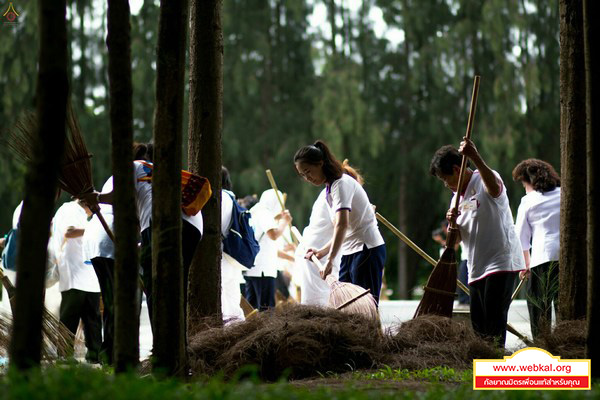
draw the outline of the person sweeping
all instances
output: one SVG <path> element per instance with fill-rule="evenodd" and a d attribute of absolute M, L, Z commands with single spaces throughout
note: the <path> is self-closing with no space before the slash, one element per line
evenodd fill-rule
<path fill-rule="evenodd" d="M 506 326 L 511 297 L 519 271 L 524 270 L 525 266 L 520 242 L 516 234 L 505 186 L 499 174 L 487 165 L 472 141 L 465 136 L 458 150 L 449 144 L 437 150 L 431 161 L 430 173 L 442 181 L 447 188 L 454 192 L 454 196 L 460 196 L 458 210 L 454 210 L 455 197 L 451 202 L 451 207 L 447 214 L 447 220 L 458 225 L 460 238 L 467 254 L 468 264 L 468 280 L 471 297 L 470 312 L 473 329 L 481 336 L 494 342 L 500 347 L 504 347 L 506 336 Z M 462 155 L 467 156 L 477 169 L 466 168 L 461 191 L 458 187 Z"/>
<path fill-rule="evenodd" d="M 308 182 L 316 186 L 325 186 L 326 193 L 325 200 L 334 224 L 333 234 L 328 242 L 321 248 L 309 248 L 305 256 L 308 260 L 313 255 L 320 259 L 327 255 L 327 260 L 321 273 L 323 279 L 332 273 L 336 258 L 341 253 L 339 282 L 349 282 L 370 290 L 376 302 L 379 303 L 386 253 L 386 246 L 378 228 L 374 210 L 365 191 L 358 181 L 348 174 L 349 170 L 343 167 L 323 141 L 318 140 L 313 144 L 299 148 L 294 157 L 294 164 L 299 175 Z"/>

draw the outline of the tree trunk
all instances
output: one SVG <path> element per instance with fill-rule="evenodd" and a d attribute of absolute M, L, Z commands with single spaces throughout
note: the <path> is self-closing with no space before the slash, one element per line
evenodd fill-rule
<path fill-rule="evenodd" d="M 186 372 L 186 342 L 184 300 L 185 296 L 183 267 L 182 263 L 181 180 L 182 140 L 182 120 L 184 89 L 185 51 L 188 22 L 187 18 L 188 6 L 187 0 L 161 0 L 157 56 L 156 107 L 154 117 L 154 137 L 155 145 L 154 154 L 152 228 L 153 337 L 154 370 L 171 376 L 175 375 L 184 376 Z"/>
<path fill-rule="evenodd" d="M 222 0 L 192 0 L 191 7 L 190 78 L 189 131 L 188 157 L 190 170 L 208 178 L 212 186 L 213 194 L 202 210 L 204 222 L 204 234 L 190 268 L 189 291 L 189 305 L 188 312 L 190 327 L 197 325 L 193 322 L 198 318 L 213 316 L 221 316 L 221 181 L 222 150 L 221 145 L 223 89 L 223 37 L 221 21 Z"/>
<path fill-rule="evenodd" d="M 562 0 L 559 2 L 560 22 L 560 97 L 561 119 L 561 175 L 562 179 L 561 208 L 561 226 L 559 317 L 564 320 L 580 319 L 586 317 L 587 285 L 587 265 L 585 229 L 586 223 L 586 149 L 585 77 L 583 47 L 582 14 L 582 3 Z"/>
<path fill-rule="evenodd" d="M 600 153 L 600 145 L 598 127 L 595 120 L 597 114 L 600 90 L 596 74 L 600 69 L 598 57 L 598 52 L 593 50 L 592 43 L 595 31 L 599 33 L 594 23 L 600 16 L 600 8 L 597 1 L 583 0 L 583 7 L 584 47 L 586 78 L 587 148 L 587 171 L 588 175 L 587 186 L 588 193 L 587 214 L 588 219 L 587 232 L 587 248 L 588 286 L 587 309 L 587 339 L 586 358 L 600 359 L 600 347 L 595 339 L 600 333 L 600 307 L 594 306 L 597 300 L 597 295 L 600 290 L 600 273 L 595 270 L 600 262 L 600 248 L 599 244 L 600 234 L 598 230 L 600 226 L 600 198 L 598 192 L 600 185 L 600 160 L 593 155 Z M 600 375 L 600 368 L 597 362 L 591 365 L 591 376 L 597 379 Z"/>
<path fill-rule="evenodd" d="M 64 150 L 68 88 L 66 5 L 65 0 L 40 0 L 39 5 L 39 30 L 40 40 L 37 89 L 36 90 L 38 129 L 37 141 L 34 145 L 34 157 L 28 168 L 25 181 L 25 195 L 20 224 L 20 238 L 17 249 L 17 270 L 16 303 L 13 326 L 10 356 L 11 367 L 21 370 L 40 365 L 41 351 L 43 302 L 47 247 L 54 204 L 56 196 L 59 163 Z"/>
<path fill-rule="evenodd" d="M 112 153 L 114 196 L 114 225 L 116 240 L 115 247 L 115 285 L 114 296 L 115 322 L 114 355 L 116 372 L 125 372 L 136 367 L 139 361 L 139 339 L 138 268 L 137 239 L 139 234 L 133 180 L 133 156 L 132 152 L 133 140 L 131 57 L 130 12 L 128 0 L 108 0 L 108 33 L 107 37 L 109 82 L 110 86 L 110 118 L 112 138 Z"/>

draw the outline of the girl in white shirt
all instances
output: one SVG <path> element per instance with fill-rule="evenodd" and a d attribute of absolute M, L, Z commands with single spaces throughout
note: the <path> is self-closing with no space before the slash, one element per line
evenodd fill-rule
<path fill-rule="evenodd" d="M 321 275 L 323 279 L 333 271 L 334 263 L 337 256 L 342 255 L 340 266 L 339 281 L 350 282 L 369 289 L 378 303 L 381 288 L 386 252 L 385 244 L 378 228 L 374 211 L 366 193 L 358 181 L 349 175 L 349 171 L 334 156 L 324 142 L 317 141 L 312 145 L 304 146 L 295 153 L 294 161 L 297 172 L 308 182 L 316 186 L 325 185 L 326 193 L 325 199 L 334 225 L 334 231 L 328 243 L 321 248 L 309 248 L 305 256 L 308 260 L 313 255 L 320 259 L 327 255 L 328 257 Z"/>
<path fill-rule="evenodd" d="M 549 328 L 551 320 L 552 302 L 556 311 L 558 297 L 560 226 L 560 179 L 557 173 L 549 163 L 536 159 L 528 159 L 519 163 L 514 169 L 512 173 L 514 181 L 521 182 L 526 192 L 518 209 L 516 221 L 516 229 L 522 245 L 527 270 L 521 272 L 521 279 L 527 279 L 527 300 L 532 334 L 535 339 L 540 333 L 543 327 Z"/>

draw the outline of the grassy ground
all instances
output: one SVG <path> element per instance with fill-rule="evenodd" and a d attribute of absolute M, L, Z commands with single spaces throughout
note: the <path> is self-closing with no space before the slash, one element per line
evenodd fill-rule
<path fill-rule="evenodd" d="M 88 400 L 103 399 L 162 399 L 218 399 L 263 400 L 296 399 L 301 400 L 324 399 L 331 400 L 340 399 L 373 400 L 402 399 L 565 399 L 600 398 L 600 384 L 590 391 L 473 391 L 471 371 L 457 372 L 451 369 L 438 368 L 416 371 L 396 370 L 386 368 L 375 371 L 359 371 L 343 374 L 324 374 L 319 378 L 267 384 L 259 382 L 250 368 L 239 375 L 245 377 L 226 382 L 216 376 L 208 380 L 185 383 L 174 380 L 157 380 L 150 376 L 124 375 L 114 376 L 111 371 L 73 365 L 47 367 L 42 371 L 35 371 L 25 376 L 10 372 L 0 377 L 0 399 L 46 400 L 61 399 L 84 399 Z"/>

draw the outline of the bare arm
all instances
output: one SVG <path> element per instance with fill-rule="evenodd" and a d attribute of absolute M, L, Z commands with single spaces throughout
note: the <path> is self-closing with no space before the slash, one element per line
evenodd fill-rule
<path fill-rule="evenodd" d="M 84 235 L 85 229 L 82 229 L 73 227 L 69 227 L 66 232 L 65 234 L 65 238 L 75 238 L 80 237 Z"/>
<path fill-rule="evenodd" d="M 493 198 L 497 198 L 502 193 L 502 187 L 494 173 L 485 162 L 479 153 L 473 142 L 465 137 L 461 143 L 459 150 L 462 154 L 466 155 L 476 166 L 483 180 L 486 190 Z"/>
<path fill-rule="evenodd" d="M 334 231 L 329 251 L 328 258 L 325 268 L 321 273 L 322 278 L 325 279 L 331 272 L 333 268 L 333 261 L 337 256 L 340 250 L 346 235 L 346 232 L 349 225 L 349 210 L 345 209 L 339 210 L 336 214 L 336 220 L 334 226 Z"/>
<path fill-rule="evenodd" d="M 280 214 L 281 216 L 279 220 L 278 227 L 273 229 L 268 230 L 266 233 L 270 240 L 277 240 L 284 233 L 287 226 L 292 220 L 290 212 L 286 210 Z"/>

